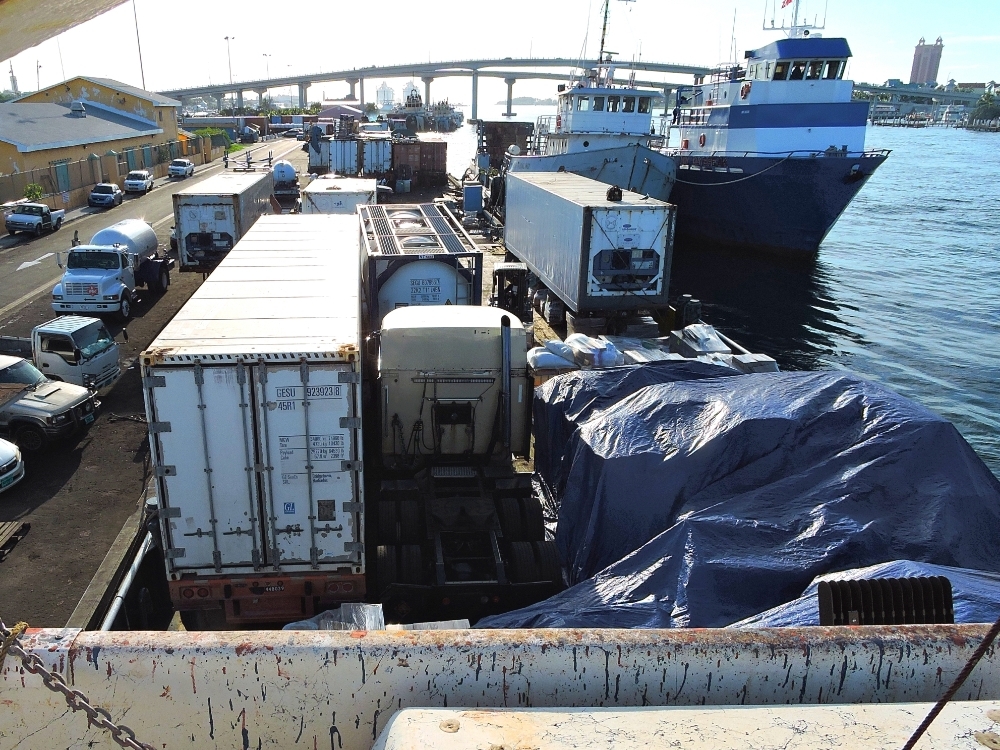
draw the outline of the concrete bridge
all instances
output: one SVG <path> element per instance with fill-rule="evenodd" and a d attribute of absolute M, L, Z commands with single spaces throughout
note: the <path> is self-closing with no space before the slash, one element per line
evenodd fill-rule
<path fill-rule="evenodd" d="M 237 108 L 243 108 L 243 94 L 248 91 L 258 94 L 259 101 L 272 88 L 298 86 L 299 106 L 307 107 L 307 92 L 312 83 L 345 81 L 349 87 L 348 99 L 357 100 L 363 109 L 365 103 L 364 83 L 367 78 L 386 78 L 419 77 L 425 88 L 424 103 L 431 103 L 431 84 L 436 78 L 466 76 L 472 78 L 471 118 L 476 119 L 478 115 L 478 85 L 480 77 L 502 78 L 508 85 L 507 110 L 510 114 L 514 83 L 518 80 L 535 79 L 568 80 L 572 69 L 589 69 L 597 66 L 598 61 L 572 58 L 505 58 L 501 59 L 466 60 L 366 67 L 346 70 L 201 86 L 158 92 L 184 102 L 196 97 L 210 98 L 218 102 L 221 97 L 235 94 Z M 622 73 L 634 71 L 693 76 L 696 82 L 711 72 L 707 67 L 651 62 L 621 63 Z M 666 96 L 679 84 L 660 81 L 637 81 L 636 85 L 664 90 Z M 557 68 L 561 72 L 536 72 L 536 68 Z M 619 75 L 616 80 L 624 83 L 625 79 Z"/>
<path fill-rule="evenodd" d="M 916 98 L 932 100 L 936 104 L 955 104 L 974 107 L 980 98 L 980 94 L 967 92 L 950 92 L 926 88 L 907 86 L 885 86 L 856 82 L 853 89 L 857 93 L 864 93 L 876 98 L 885 95 L 889 97 L 889 102 L 894 103 L 902 101 L 900 97 Z"/>

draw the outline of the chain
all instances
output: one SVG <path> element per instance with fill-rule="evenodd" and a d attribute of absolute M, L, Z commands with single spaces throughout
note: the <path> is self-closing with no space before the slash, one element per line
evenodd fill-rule
<path fill-rule="evenodd" d="M 19 623 L 12 629 L 8 629 L 0 619 L 0 638 L 3 642 L 1 653 L 5 657 L 8 653 L 20 659 L 26 671 L 40 676 L 46 687 L 63 695 L 70 709 L 86 713 L 89 725 L 108 731 L 119 746 L 133 750 L 155 750 L 152 746 L 138 741 L 133 730 L 124 724 L 115 724 L 107 711 L 91 705 L 89 700 L 81 691 L 70 688 L 58 672 L 51 672 L 45 668 L 43 662 L 36 654 L 27 652 L 19 645 L 18 638 L 26 627 L 25 623 Z"/>

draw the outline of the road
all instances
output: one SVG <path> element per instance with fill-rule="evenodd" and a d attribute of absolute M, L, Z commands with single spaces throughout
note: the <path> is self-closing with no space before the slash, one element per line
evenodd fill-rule
<path fill-rule="evenodd" d="M 134 318 L 128 325 L 130 341 L 120 347 L 126 368 L 119 380 L 99 394 L 102 404 L 91 430 L 26 459 L 26 478 L 0 495 L 0 521 L 25 521 L 32 525 L 27 535 L 16 544 L 0 565 L 0 614 L 6 623 L 24 620 L 34 627 L 63 627 L 128 518 L 140 507 L 149 475 L 149 452 L 137 358 L 203 281 L 199 273 L 173 273 L 168 293 L 139 300 L 134 307 Z M 48 294 L 59 272 L 51 256 L 25 267 L 46 254 L 65 250 L 76 230 L 85 241 L 100 228 L 127 217 L 141 217 L 154 222 L 160 244 L 169 242 L 171 194 L 192 180 L 173 185 L 158 184 L 150 195 L 128 201 L 119 207 L 74 221 L 55 234 L 12 243 L 6 238 L 0 250 L 0 326 L 4 334 L 27 336 L 34 325 L 54 318 Z M 302 175 L 306 172 L 306 155 L 299 150 L 301 143 L 283 140 L 264 144 L 277 158 L 284 153 Z M 196 174 L 196 181 L 221 170 L 214 164 Z M 109 329 L 116 334 L 121 330 L 120 324 L 109 321 Z"/>
<path fill-rule="evenodd" d="M 193 178 L 171 180 L 164 178 L 157 180 L 153 191 L 146 195 L 128 195 L 120 206 L 109 209 L 85 209 L 85 216 L 66 224 L 60 231 L 37 237 L 21 234 L 12 237 L 4 234 L 0 243 L 0 322 L 36 297 L 49 292 L 62 275 L 56 261 L 56 253 L 65 252 L 70 245 L 74 232 L 78 234 L 81 241 L 86 242 L 98 231 L 118 221 L 131 218 L 145 219 L 157 229 L 163 224 L 172 223 L 172 195 L 182 189 L 197 183 L 224 170 L 223 161 L 219 160 L 209 165 L 199 167 Z M 277 159 L 302 148 L 300 142 L 283 139 L 250 146 L 255 160 L 266 156 L 270 150 Z M 238 152 L 234 157 L 243 158 L 243 152 Z"/>

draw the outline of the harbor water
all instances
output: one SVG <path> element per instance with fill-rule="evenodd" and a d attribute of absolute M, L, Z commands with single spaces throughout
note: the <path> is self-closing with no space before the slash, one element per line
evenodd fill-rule
<path fill-rule="evenodd" d="M 808 262 L 701 247 L 676 247 L 671 285 L 673 294 L 689 293 L 703 301 L 703 318 L 753 350 L 771 354 L 785 370 L 845 369 L 885 384 L 953 422 L 996 475 L 1000 476 L 1000 357 L 994 349 L 1000 342 L 1000 205 L 1000 142 L 997 135 L 946 128 L 909 129 L 869 127 L 866 147 L 892 149 L 892 155 L 865 186 L 825 240 L 815 261 Z M 449 171 L 461 175 L 475 150 L 475 129 L 468 126 L 449 136 Z M 520 122 L 553 112 L 549 107 L 515 107 Z M 500 119 L 500 107 L 482 112 L 486 119 Z"/>

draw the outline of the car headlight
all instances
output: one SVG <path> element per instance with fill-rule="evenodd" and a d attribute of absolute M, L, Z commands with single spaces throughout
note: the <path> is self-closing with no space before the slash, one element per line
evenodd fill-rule
<path fill-rule="evenodd" d="M 62 300 L 64 296 L 60 295 L 54 294 L 52 296 L 53 300 Z"/>
<path fill-rule="evenodd" d="M 117 299 L 118 298 L 114 295 L 103 295 L 103 300 L 108 301 L 113 301 Z"/>
<path fill-rule="evenodd" d="M 47 420 L 50 424 L 57 425 L 66 422 L 69 418 L 69 414 L 60 414 L 49 418 Z"/>

